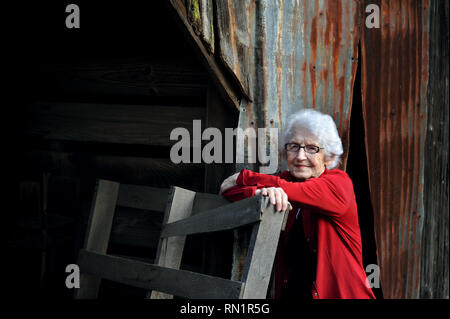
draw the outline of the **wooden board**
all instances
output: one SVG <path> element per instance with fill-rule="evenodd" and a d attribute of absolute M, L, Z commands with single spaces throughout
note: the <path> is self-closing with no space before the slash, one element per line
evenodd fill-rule
<path fill-rule="evenodd" d="M 286 215 L 290 211 L 282 212 L 276 212 L 275 206 L 269 203 L 269 197 L 263 197 L 261 207 L 263 216 L 261 222 L 254 226 L 249 248 L 249 253 L 242 278 L 245 283 L 244 291 L 242 297 L 244 299 L 250 298 L 255 299 L 265 299 L 271 276 L 273 264 L 275 259 L 280 233 Z"/>
<path fill-rule="evenodd" d="M 205 192 L 209 193 L 218 194 L 220 189 L 220 186 L 224 179 L 234 173 L 235 165 L 231 163 L 227 164 L 227 153 L 225 135 L 225 128 L 235 128 L 238 124 L 238 119 L 239 115 L 237 111 L 231 110 L 227 107 L 214 86 L 210 85 L 207 92 L 206 113 L 206 123 L 205 127 L 211 127 L 218 128 L 222 134 L 222 163 L 205 163 Z"/>
<path fill-rule="evenodd" d="M 231 1 L 215 1 L 217 22 L 220 47 L 219 57 L 229 71 L 229 73 L 238 84 L 242 94 L 248 99 L 252 101 L 252 92 L 249 81 L 251 78 L 249 70 L 250 66 L 250 47 L 251 47 L 249 30 L 251 29 L 251 25 L 248 20 L 249 11 L 247 8 L 247 1 L 237 0 Z"/>
<path fill-rule="evenodd" d="M 242 283 L 183 270 L 178 270 L 145 263 L 139 261 L 113 256 L 95 253 L 83 250 L 80 253 L 79 267 L 82 271 L 92 275 L 101 276 L 106 279 L 136 287 L 161 291 L 188 298 L 219 299 L 234 299 L 239 298 L 242 287 Z"/>
<path fill-rule="evenodd" d="M 151 58 L 93 59 L 72 64 L 45 64 L 40 68 L 41 75 L 45 77 L 46 82 L 40 84 L 41 94 L 52 96 L 59 94 L 78 96 L 140 97 L 146 97 L 159 96 L 164 97 L 181 96 L 188 97 L 205 95 L 208 81 L 206 72 L 204 71 L 192 61 L 180 57 L 176 59 L 166 58 Z"/>
<path fill-rule="evenodd" d="M 177 185 L 192 188 L 190 189 L 200 190 L 203 184 L 204 164 L 174 164 L 169 159 L 165 159 L 142 157 L 99 155 L 80 153 L 61 152 L 38 150 L 30 150 L 20 154 L 19 161 L 23 170 L 34 174 L 43 171 L 47 171 L 60 175 L 80 177 L 80 176 L 107 179 L 129 184 L 139 184 L 163 187 L 169 187 L 172 185 Z M 17 161 L 15 158 L 15 162 L 11 162 L 11 165 L 17 165 Z"/>
<path fill-rule="evenodd" d="M 449 1 L 429 1 L 430 19 L 429 33 L 430 49 L 428 93 L 427 127 L 426 140 L 424 152 L 425 156 L 424 162 L 424 188 L 419 191 L 424 193 L 424 209 L 425 213 L 423 231 L 421 240 L 420 281 L 420 291 L 419 298 L 426 299 L 449 299 L 449 181 L 448 177 L 449 161 L 449 83 L 449 49 L 448 42 L 449 32 L 448 28 L 449 22 Z"/>
<path fill-rule="evenodd" d="M 137 105 L 100 104 L 78 103 L 39 102 L 28 107 L 24 134 L 48 139 L 95 142 L 152 145 L 174 145 L 176 141 L 170 141 L 170 133 L 174 128 L 181 127 L 188 129 L 192 138 L 193 119 L 204 120 L 205 110 L 200 107 L 188 107 Z"/>
<path fill-rule="evenodd" d="M 167 207 L 166 209 L 162 227 L 164 228 L 167 224 L 189 217 L 192 212 L 192 208 L 196 193 L 179 187 L 173 187 L 170 192 Z M 155 264 L 157 265 L 175 269 L 179 269 L 180 266 L 184 248 L 186 236 L 176 236 L 178 237 L 161 238 L 159 242 L 158 247 Z M 172 296 L 154 290 L 151 294 L 151 299 L 170 299 Z"/>
<path fill-rule="evenodd" d="M 261 205 L 259 197 L 253 197 L 240 201 L 195 215 L 179 221 L 169 223 L 164 226 L 161 233 L 161 237 L 177 236 L 190 234 L 194 234 L 224 230 L 228 230 L 259 221 L 261 217 L 260 207 Z"/>
<path fill-rule="evenodd" d="M 85 245 L 85 249 L 93 252 L 102 253 L 106 253 L 108 246 L 109 240 L 116 204 L 119 188 L 119 183 L 103 180 L 99 180 L 97 184 L 86 234 Z M 82 273 L 80 276 L 80 288 L 75 291 L 75 298 L 96 298 L 97 296 L 101 280 L 99 277 L 92 276 Z"/>

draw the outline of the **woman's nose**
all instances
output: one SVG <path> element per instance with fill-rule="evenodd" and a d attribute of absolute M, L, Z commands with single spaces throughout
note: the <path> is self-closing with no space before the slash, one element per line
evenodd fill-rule
<path fill-rule="evenodd" d="M 307 158 L 306 156 L 306 152 L 305 152 L 304 148 L 300 148 L 297 154 L 297 158 L 301 160 L 303 160 Z"/>

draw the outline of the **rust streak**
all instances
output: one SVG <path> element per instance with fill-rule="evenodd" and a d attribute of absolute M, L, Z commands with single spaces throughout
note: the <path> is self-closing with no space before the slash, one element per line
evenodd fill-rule
<path fill-rule="evenodd" d="M 312 103 L 312 107 L 315 108 L 316 106 L 316 85 L 317 87 L 316 78 L 316 73 L 317 51 L 317 18 L 318 17 L 314 16 L 311 23 L 310 44 L 312 52 L 312 61 L 311 61 L 309 70 L 311 86 Z M 317 1 L 316 3 L 316 10 L 317 8 Z"/>

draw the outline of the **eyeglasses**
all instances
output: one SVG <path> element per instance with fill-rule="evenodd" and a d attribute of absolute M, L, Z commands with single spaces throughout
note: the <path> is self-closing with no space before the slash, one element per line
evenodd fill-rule
<path fill-rule="evenodd" d="M 300 144 L 294 143 L 286 143 L 285 146 L 286 151 L 296 153 L 302 148 L 304 149 L 306 153 L 311 154 L 315 154 L 319 152 L 321 148 L 319 146 L 313 145 L 307 145 L 301 146 Z"/>

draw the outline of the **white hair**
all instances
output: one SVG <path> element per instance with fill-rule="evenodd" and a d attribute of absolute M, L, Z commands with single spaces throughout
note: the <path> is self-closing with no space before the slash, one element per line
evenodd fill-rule
<path fill-rule="evenodd" d="M 281 137 L 280 151 L 284 158 L 286 158 L 285 144 L 290 142 L 293 137 L 310 138 L 317 140 L 320 147 L 324 148 L 325 161 L 333 160 L 331 164 L 326 167 L 330 169 L 336 168 L 340 163 L 340 158 L 343 153 L 343 149 L 342 142 L 339 136 L 335 122 L 331 116 L 312 109 L 303 109 L 289 116 Z"/>

